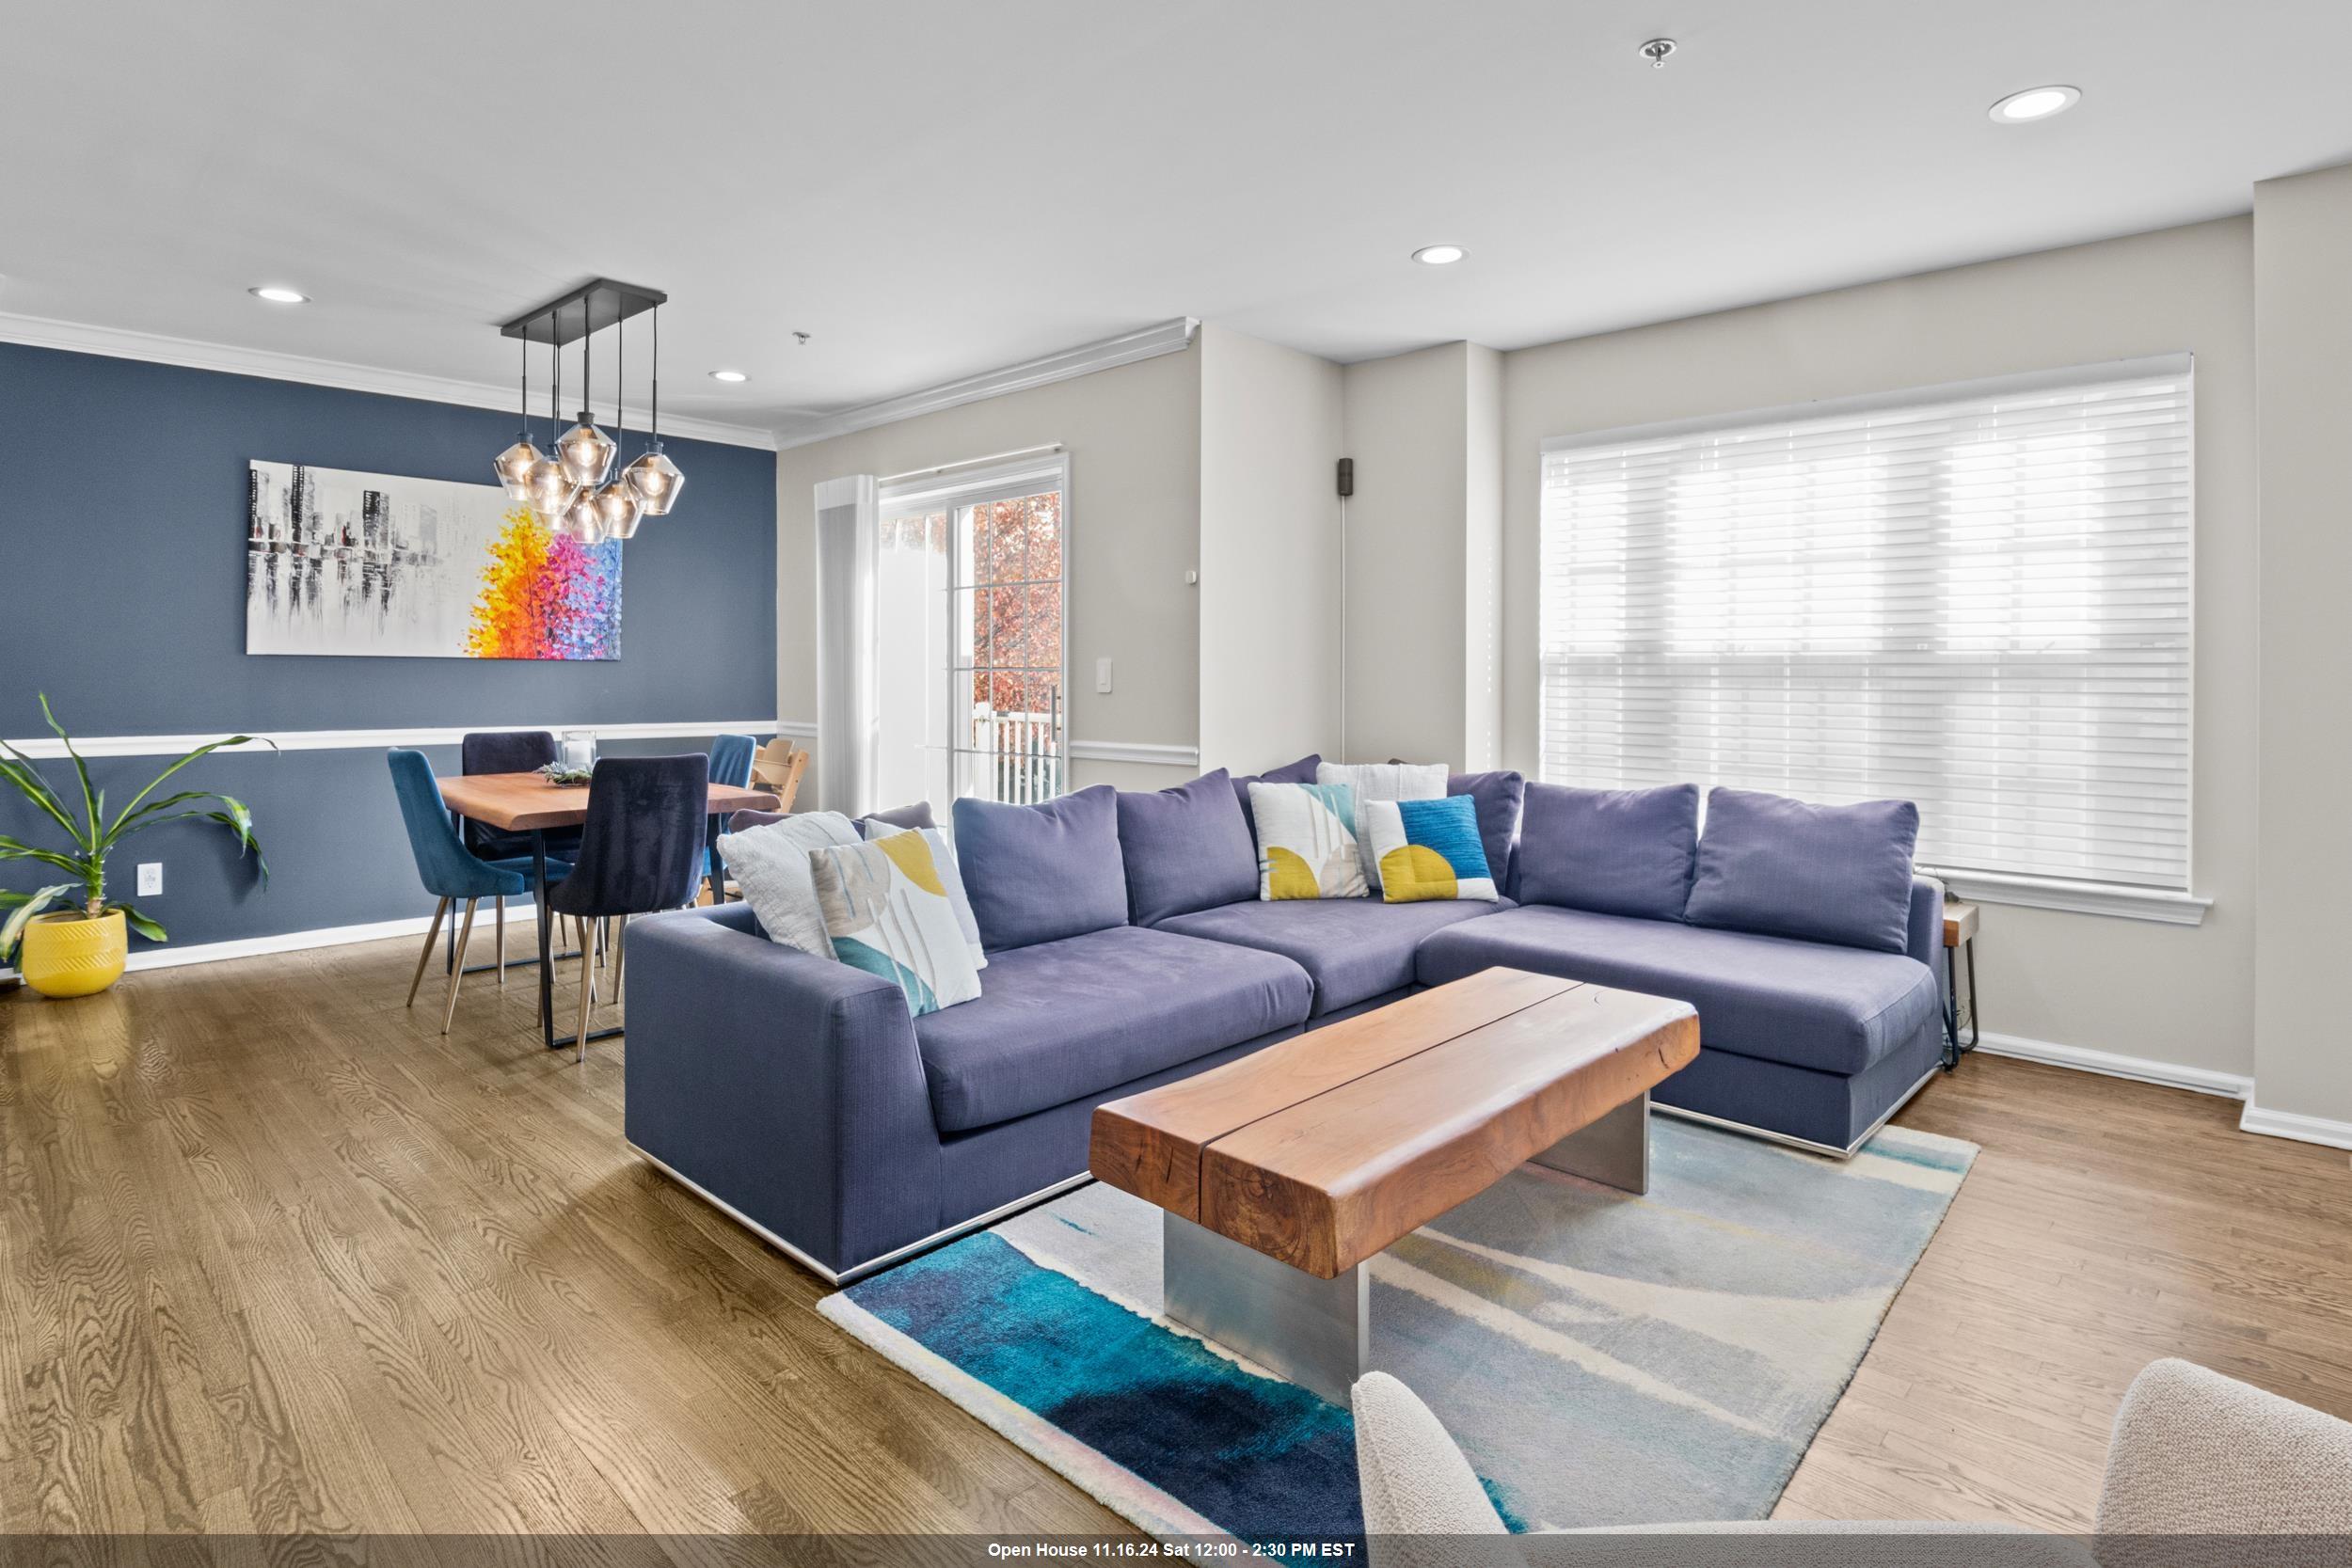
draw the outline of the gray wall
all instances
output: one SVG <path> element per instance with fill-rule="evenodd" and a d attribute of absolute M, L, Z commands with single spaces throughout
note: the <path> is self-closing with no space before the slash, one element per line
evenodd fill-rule
<path fill-rule="evenodd" d="M 2352 773 L 2352 728 L 2345 724 L 2347 657 L 2345 599 L 2352 578 L 2352 469 L 2345 463 L 2346 432 L 2352 432 L 2352 165 L 2257 185 L 2254 227 L 2261 414 L 2262 572 L 2260 753 L 2262 840 L 2260 924 L 2256 963 L 2257 1114 L 2321 1118 L 2338 1140 L 2352 1136 L 2352 1059 L 2344 1022 L 2340 921 L 2352 874 L 2352 847 L 2341 831 L 2344 782 Z"/>
<path fill-rule="evenodd" d="M 771 718 L 774 714 L 774 457 L 768 451 L 690 440 L 666 443 L 689 479 L 677 512 L 647 522 L 627 548 L 621 659 L 604 663 L 254 657 L 243 653 L 246 463 L 259 458 L 428 478 L 486 483 L 490 457 L 515 437 L 513 414 L 3 343 L 0 350 L 0 618 L 9 652 L 0 688 L 0 734 L 13 739 L 44 736 L 35 694 L 45 690 L 68 729 L 84 736 L 215 734 L 259 730 L 581 725 Z M 174 824 L 135 840 L 114 866 L 111 893 L 131 896 L 134 862 L 163 861 L 167 894 L 141 903 L 184 944 L 369 923 L 424 912 L 379 749 L 215 755 L 181 775 L 191 786 L 227 790 L 250 803 L 276 879 L 262 893 L 216 830 Z M 126 756 L 94 763 L 99 784 L 123 802 L 168 759 Z M 0 800 L 0 832 L 40 841 L 40 829 L 14 800 Z M 0 885 L 23 889 L 49 880 L 22 863 L 2 863 Z M 690 736 L 633 749 L 702 750 Z M 455 767 L 454 748 L 433 753 L 437 766 Z"/>
<path fill-rule="evenodd" d="M 2257 583 L 2252 224 L 2236 218 L 1986 263 L 1512 353 L 1503 357 L 1503 763 L 1535 775 L 1537 755 L 1537 598 L 1539 443 L 1550 436 L 2184 350 L 2197 356 L 2194 892 L 2215 901 L 2201 927 L 1987 903 L 1979 947 L 1988 1031 L 2241 1076 L 2252 1074 L 2256 782 Z"/>

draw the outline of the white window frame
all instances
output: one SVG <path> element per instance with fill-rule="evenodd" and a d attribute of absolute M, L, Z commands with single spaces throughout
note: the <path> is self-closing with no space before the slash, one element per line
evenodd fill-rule
<path fill-rule="evenodd" d="M 947 466 L 885 480 L 880 486 L 877 515 L 883 525 L 907 516 L 944 512 L 950 517 L 946 572 L 940 613 L 946 662 L 946 715 L 951 736 L 939 743 L 946 753 L 948 787 L 959 789 L 964 759 L 990 754 L 969 745 L 970 670 L 957 670 L 957 594 L 974 586 L 961 581 L 961 554 L 955 533 L 958 514 L 966 508 L 1053 491 L 1060 493 L 1058 576 L 1023 586 L 1057 586 L 1059 610 L 1059 658 L 1056 680 L 1062 706 L 1054 758 L 1057 793 L 1068 793 L 1071 781 L 1070 594 L 1073 509 L 1068 451 L 1058 446 L 1005 457 Z"/>
<path fill-rule="evenodd" d="M 2189 553 L 2187 601 L 2188 641 L 2184 666 L 2190 686 L 2182 720 L 2188 737 L 2183 827 L 2185 877 L 2195 876 L 2195 594 L 2196 500 L 2194 380 L 2192 356 L 2185 353 L 2078 367 L 1562 436 L 1542 442 L 1537 466 L 1539 557 L 1549 552 L 1545 514 L 1546 467 L 1554 452 L 1621 446 L 1863 415 L 1874 409 L 1910 408 L 2157 377 L 2180 376 L 2187 388 Z M 2200 923 L 2211 902 L 2184 887 L 2175 888 L 1921 864 L 1920 872 L 1942 879 L 1957 897 L 2192 925 Z M 1549 717 L 1544 696 L 1553 678 L 1538 629 L 1538 764 L 1541 768 Z M 1545 615 L 1545 586 L 1538 581 L 1539 622 Z M 1559 780 L 1564 783 L 1609 783 L 1601 780 Z"/>

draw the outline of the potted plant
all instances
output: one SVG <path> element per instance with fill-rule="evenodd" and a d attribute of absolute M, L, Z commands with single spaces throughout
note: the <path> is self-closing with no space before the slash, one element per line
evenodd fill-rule
<path fill-rule="evenodd" d="M 89 995 L 104 990 L 121 976 L 127 953 L 126 925 L 155 942 L 168 940 L 163 927 L 131 906 L 105 898 L 105 863 L 111 852 L 132 834 L 167 822 L 199 817 L 220 824 L 237 838 L 241 856 L 250 850 L 264 885 L 268 876 L 246 805 L 231 797 L 209 791 L 182 791 L 151 800 L 159 787 L 186 766 L 220 748 L 246 744 L 253 738 L 239 735 L 199 747 L 175 761 L 118 813 L 108 816 L 103 790 L 94 789 L 87 766 L 52 713 L 44 692 L 40 698 L 43 716 L 72 761 L 81 797 L 78 810 L 46 782 L 26 754 L 1 739 L 0 776 L 65 832 L 68 848 L 40 847 L 0 833 L 0 861 L 31 860 L 63 871 L 71 879 L 25 893 L 0 890 L 0 909 L 13 907 L 0 928 L 0 963 L 14 956 L 20 974 L 35 990 L 51 997 Z"/>

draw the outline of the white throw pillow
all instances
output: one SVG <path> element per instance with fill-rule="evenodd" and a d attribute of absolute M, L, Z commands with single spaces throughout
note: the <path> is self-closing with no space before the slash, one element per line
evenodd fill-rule
<path fill-rule="evenodd" d="M 1355 792 L 1358 819 L 1352 824 L 1368 889 L 1377 895 L 1381 890 L 1378 867 L 1373 849 L 1364 807 L 1369 801 L 1444 798 L 1451 768 L 1445 763 L 1423 765 L 1391 763 L 1355 765 L 1341 765 L 1324 762 L 1317 767 L 1317 783 L 1345 784 Z"/>
<path fill-rule="evenodd" d="M 1349 821 L 1356 814 L 1352 796 L 1344 785 L 1251 783 L 1248 786 L 1259 850 L 1259 898 L 1265 901 L 1361 897 L 1366 894 L 1359 857 Z"/>
<path fill-rule="evenodd" d="M 717 847 L 726 868 L 771 940 L 826 958 L 835 958 L 807 859 L 810 850 L 861 843 L 851 820 L 837 812 L 811 812 L 718 836 Z"/>
<path fill-rule="evenodd" d="M 986 968 L 988 962 L 966 891 L 961 879 L 961 870 L 945 830 L 936 827 L 918 830 L 911 830 L 867 818 L 866 822 L 867 843 L 910 831 L 918 831 L 931 847 L 941 879 L 961 931 L 969 944 L 976 968 Z"/>

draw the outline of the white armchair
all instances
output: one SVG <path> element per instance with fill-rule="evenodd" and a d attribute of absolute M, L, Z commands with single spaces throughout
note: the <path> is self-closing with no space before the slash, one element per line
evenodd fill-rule
<path fill-rule="evenodd" d="M 2125 1394 L 2111 1440 L 2094 1538 L 2049 1536 L 2002 1524 L 1900 1522 L 1735 1522 L 1511 1537 L 1468 1462 L 1430 1410 L 1398 1380 L 1376 1371 L 1356 1383 L 1353 1393 L 1360 1490 L 1373 1568 L 1486 1568 L 1506 1564 L 1582 1562 L 1687 1567 L 1693 1563 L 1853 1563 L 1892 1558 L 1882 1537 L 1905 1536 L 1901 1562 L 2100 1567 L 2249 1561 L 2243 1544 L 2224 1545 L 2230 1538 L 2259 1534 L 2302 1538 L 2261 1554 L 2265 1562 L 2345 1562 L 2352 1550 L 2352 1425 L 2185 1361 L 2161 1359 L 2144 1370 Z M 2180 1539 L 2212 1537 L 2211 1549 Z"/>

